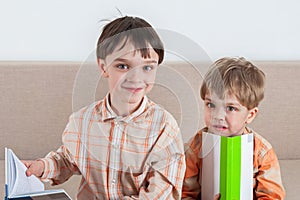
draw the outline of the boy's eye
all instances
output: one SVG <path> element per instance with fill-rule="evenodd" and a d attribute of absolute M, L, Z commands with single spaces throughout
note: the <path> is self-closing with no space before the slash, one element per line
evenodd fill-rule
<path fill-rule="evenodd" d="M 208 108 L 214 108 L 216 106 L 212 103 L 209 102 L 206 104 Z"/>
<path fill-rule="evenodd" d="M 117 68 L 122 70 L 126 70 L 130 68 L 128 66 L 124 64 L 119 64 L 121 65 L 117 65 Z"/>
<path fill-rule="evenodd" d="M 153 70 L 154 67 L 152 66 L 147 66 L 149 65 L 145 66 L 142 68 L 146 71 L 150 71 Z"/>
<path fill-rule="evenodd" d="M 238 111 L 236 110 L 238 109 L 232 106 L 227 106 L 227 111 L 232 111 L 230 112 L 234 111 Z"/>

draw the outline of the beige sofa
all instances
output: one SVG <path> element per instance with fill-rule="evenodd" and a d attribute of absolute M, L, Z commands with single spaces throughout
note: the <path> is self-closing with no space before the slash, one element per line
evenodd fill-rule
<path fill-rule="evenodd" d="M 50 150 L 54 150 L 61 145 L 61 135 L 71 113 L 81 107 L 103 97 L 107 91 L 106 81 L 100 78 L 96 64 L 73 62 L 2 62 L 0 64 L 0 123 L 0 198 L 4 198 L 4 147 L 12 148 L 21 159 L 33 159 L 45 156 Z M 300 135 L 297 130 L 300 120 L 300 77 L 300 61 L 271 61 L 254 62 L 265 71 L 267 78 L 266 96 L 260 107 L 260 113 L 251 126 L 271 142 L 280 160 L 283 183 L 286 189 L 288 200 L 297 200 L 297 191 L 300 187 Z M 203 126 L 203 119 L 201 115 L 202 105 L 197 106 L 200 101 L 198 97 L 198 91 L 202 76 L 207 67 L 201 67 L 200 63 L 194 65 L 181 62 L 170 62 L 161 66 L 158 76 L 158 83 L 149 96 L 168 110 L 173 114 L 182 128 L 183 139 L 186 141 L 195 133 L 196 129 Z M 80 180 L 80 176 L 74 176 L 68 182 L 56 187 L 65 189 L 75 199 L 77 188 Z"/>

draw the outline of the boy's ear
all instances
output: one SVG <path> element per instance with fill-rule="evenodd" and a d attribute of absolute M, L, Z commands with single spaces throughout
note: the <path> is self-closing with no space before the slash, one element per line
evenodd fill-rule
<path fill-rule="evenodd" d="M 255 107 L 251 109 L 250 108 L 249 112 L 246 122 L 248 124 L 252 122 L 256 116 L 258 112 L 258 107 Z"/>
<path fill-rule="evenodd" d="M 106 78 L 108 77 L 108 74 L 106 70 L 105 61 L 103 59 L 97 58 L 97 63 L 102 76 Z"/>

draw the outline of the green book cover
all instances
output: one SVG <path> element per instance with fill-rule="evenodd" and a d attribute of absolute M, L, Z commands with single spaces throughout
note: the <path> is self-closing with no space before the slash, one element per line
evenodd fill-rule
<path fill-rule="evenodd" d="M 253 190 L 253 134 L 248 134 L 239 136 L 229 137 L 221 136 L 208 133 L 203 133 L 201 154 L 202 158 L 202 187 L 201 191 L 202 199 L 213 199 L 214 195 L 220 193 L 221 195 L 221 200 L 248 200 L 246 199 L 252 200 Z"/>

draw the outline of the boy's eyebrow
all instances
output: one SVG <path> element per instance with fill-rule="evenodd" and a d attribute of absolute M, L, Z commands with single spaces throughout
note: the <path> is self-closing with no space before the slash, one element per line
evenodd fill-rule
<path fill-rule="evenodd" d="M 204 100 L 207 101 L 211 101 L 211 99 L 206 97 L 205 98 Z"/>
<path fill-rule="evenodd" d="M 112 61 L 115 62 L 130 62 L 130 59 L 122 58 L 118 57 L 120 58 L 116 58 L 115 60 Z M 154 63 L 155 64 L 159 63 L 158 62 L 158 61 L 153 59 L 151 60 L 145 60 L 144 62 L 148 64 Z"/>
<path fill-rule="evenodd" d="M 234 106 L 242 107 L 241 106 L 241 104 L 237 102 L 228 102 L 227 105 Z"/>
<path fill-rule="evenodd" d="M 157 64 L 159 62 L 156 60 L 145 60 L 146 63 L 153 63 Z"/>
<path fill-rule="evenodd" d="M 112 61 L 114 62 L 118 61 L 117 62 L 119 61 L 120 62 L 126 62 L 130 60 L 122 58 L 121 58 L 117 58 Z"/>

